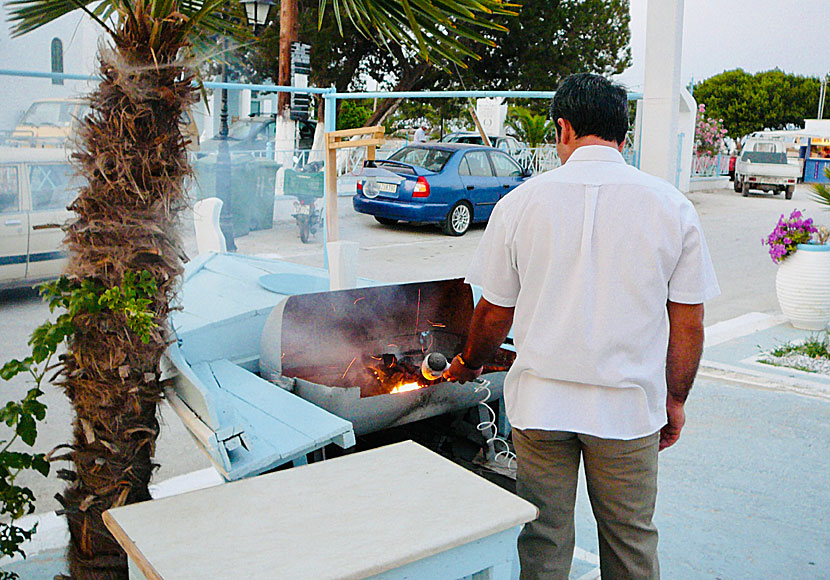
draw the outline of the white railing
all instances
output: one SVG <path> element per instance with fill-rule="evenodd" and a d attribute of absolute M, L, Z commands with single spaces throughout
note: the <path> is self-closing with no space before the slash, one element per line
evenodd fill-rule
<path fill-rule="evenodd" d="M 692 177 L 715 177 L 728 175 L 729 169 L 729 165 L 730 155 L 720 153 L 715 156 L 701 155 L 694 155 L 692 159 Z"/>

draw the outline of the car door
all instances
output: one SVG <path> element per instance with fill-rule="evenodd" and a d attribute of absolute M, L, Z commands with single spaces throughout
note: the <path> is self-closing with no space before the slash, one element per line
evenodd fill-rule
<path fill-rule="evenodd" d="M 473 203 L 473 215 L 474 221 L 480 221 L 488 219 L 494 206 L 500 197 L 501 186 L 494 174 L 486 150 L 467 151 L 459 164 L 459 176 L 465 188 L 463 195 Z"/>
<path fill-rule="evenodd" d="M 64 234 L 62 227 L 72 215 L 67 208 L 78 192 L 72 168 L 68 163 L 45 163 L 43 164 L 28 164 L 26 168 L 31 204 L 31 210 L 29 216 L 29 262 L 26 278 L 34 280 L 59 277 L 66 265 L 68 255 L 62 245 Z"/>
<path fill-rule="evenodd" d="M 508 155 L 499 151 L 489 151 L 495 173 L 500 185 L 500 197 L 503 197 L 524 180 L 523 172 L 520 166 Z"/>
<path fill-rule="evenodd" d="M 7 282 L 23 279 L 26 273 L 28 246 L 28 215 L 23 206 L 20 169 L 17 165 L 0 165 L 0 286 Z"/>

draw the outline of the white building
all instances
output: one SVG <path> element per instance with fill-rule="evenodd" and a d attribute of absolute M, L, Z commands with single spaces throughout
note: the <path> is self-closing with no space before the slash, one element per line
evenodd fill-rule
<path fill-rule="evenodd" d="M 20 37 L 12 38 L 8 6 L 2 6 L 3 24 L 0 28 L 0 69 L 7 70 L 42 72 L 62 72 L 85 75 L 93 75 L 95 68 L 95 59 L 101 28 L 80 12 L 70 14 Z M 31 78 L 0 75 L 0 101 L 3 105 L 0 109 L 0 131 L 12 129 L 33 100 L 51 98 L 69 98 L 85 94 L 90 90 L 91 84 L 83 81 L 54 81 L 49 79 Z"/>

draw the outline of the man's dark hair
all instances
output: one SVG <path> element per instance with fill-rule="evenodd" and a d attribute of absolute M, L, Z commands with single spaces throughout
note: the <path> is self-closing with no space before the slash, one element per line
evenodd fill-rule
<path fill-rule="evenodd" d="M 628 130 L 629 114 L 627 93 L 625 88 L 598 75 L 587 73 L 572 74 L 562 82 L 551 101 L 550 114 L 554 123 L 560 118 L 570 121 L 577 137 L 593 135 L 608 141 L 623 143 Z M 557 132 L 562 129 L 556 124 Z"/>

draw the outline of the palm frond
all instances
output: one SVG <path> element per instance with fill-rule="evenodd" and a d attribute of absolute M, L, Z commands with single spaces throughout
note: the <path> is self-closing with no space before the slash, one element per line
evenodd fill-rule
<path fill-rule="evenodd" d="M 818 203 L 825 206 L 827 210 L 830 210 L 830 188 L 828 185 L 821 183 L 817 183 L 812 186 L 810 193 L 811 198 Z M 824 168 L 824 174 L 830 182 L 830 166 Z"/>
<path fill-rule="evenodd" d="M 361 33 L 379 42 L 389 40 L 415 51 L 428 61 L 434 55 L 463 66 L 463 59 L 474 55 L 473 51 L 457 39 L 464 38 L 479 44 L 494 45 L 493 41 L 480 34 L 477 29 L 507 30 L 504 26 L 491 20 L 497 16 L 516 16 L 519 5 L 498 0 L 319 0 L 319 20 L 321 24 L 329 2 L 342 32 L 342 17 L 346 16 Z"/>
<path fill-rule="evenodd" d="M 116 9 L 121 2 L 117 0 L 101 0 L 100 5 L 93 10 L 88 7 L 99 0 L 6 0 L 5 5 L 9 11 L 9 20 L 12 24 L 11 28 L 12 36 L 17 37 L 36 29 L 78 9 L 84 12 L 108 31 L 113 32 L 98 15 Z"/>

